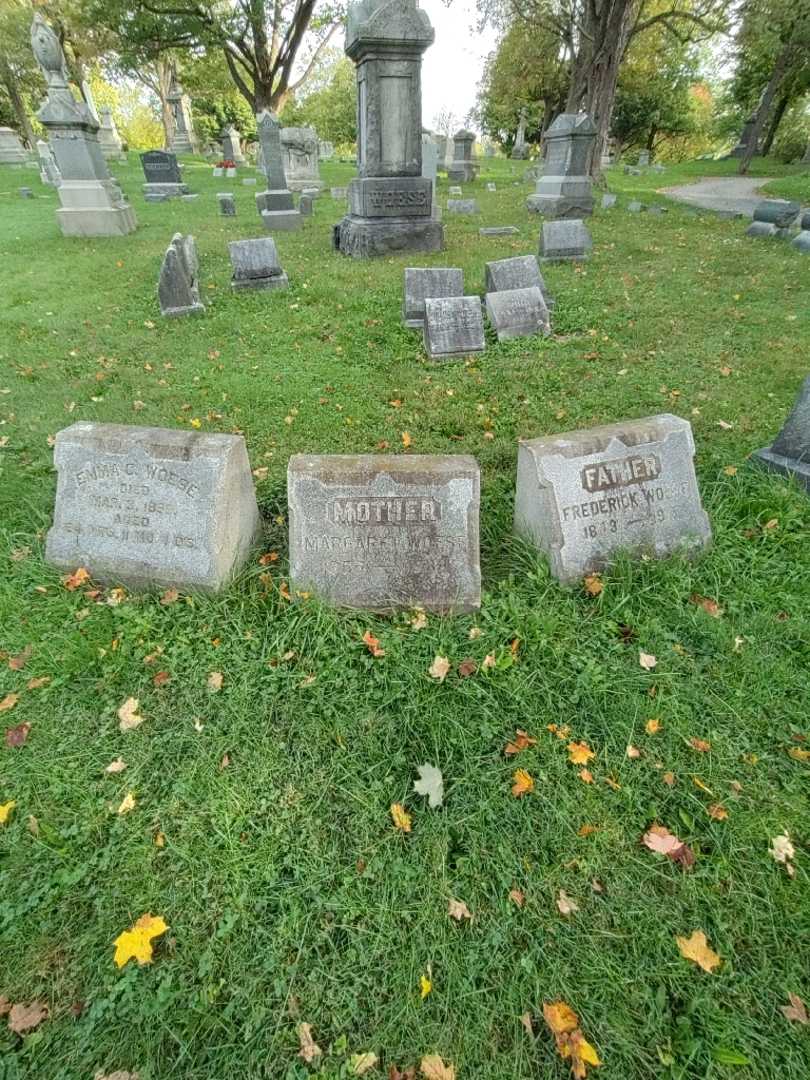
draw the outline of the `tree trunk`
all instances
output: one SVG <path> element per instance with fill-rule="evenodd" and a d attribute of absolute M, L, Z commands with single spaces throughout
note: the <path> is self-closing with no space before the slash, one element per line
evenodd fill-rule
<path fill-rule="evenodd" d="M 771 109 L 772 104 L 784 76 L 792 50 L 792 46 L 788 37 L 788 42 L 783 45 L 757 110 L 754 126 L 747 146 L 738 168 L 738 175 L 746 175 L 760 141 L 765 121 Z"/>
<path fill-rule="evenodd" d="M 810 165 L 810 139 L 806 146 L 805 152 L 801 160 L 801 164 L 806 164 Z"/>
<path fill-rule="evenodd" d="M 761 151 L 762 156 L 767 156 L 770 152 L 777 132 L 786 110 L 789 103 L 789 98 L 787 94 L 783 94 L 778 101 L 771 120 L 766 137 L 762 146 Z"/>
<path fill-rule="evenodd" d="M 35 138 L 16 80 L 5 55 L 0 52 L 0 80 L 7 92 L 19 126 L 23 140 L 33 151 L 35 144 Z"/>

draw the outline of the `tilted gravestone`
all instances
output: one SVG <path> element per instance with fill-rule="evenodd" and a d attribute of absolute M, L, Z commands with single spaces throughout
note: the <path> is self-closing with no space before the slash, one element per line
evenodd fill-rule
<path fill-rule="evenodd" d="M 592 247 L 592 241 L 589 231 L 581 220 L 564 219 L 544 222 L 542 227 L 540 249 L 540 256 L 543 261 L 583 260 L 589 258 Z"/>
<path fill-rule="evenodd" d="M 42 139 L 37 142 L 37 148 L 40 164 L 40 176 L 43 183 L 50 186 L 58 187 L 61 181 L 61 175 L 48 143 Z"/>
<path fill-rule="evenodd" d="M 696 555 L 711 543 L 711 527 L 701 504 L 693 462 L 694 443 L 689 422 L 667 413 L 651 417 L 524 441 L 519 444 L 514 529 L 549 556 L 552 574 L 560 581 L 572 583 L 584 575 L 605 569 L 621 550 L 660 557 L 679 551 Z"/>
<path fill-rule="evenodd" d="M 594 123 L 586 113 L 563 113 L 556 118 L 545 134 L 546 157 L 544 174 L 538 180 L 535 193 L 528 197 L 526 204 L 528 210 L 541 213 L 549 219 L 581 219 L 592 214 L 594 204 L 589 166 L 597 133 Z"/>
<path fill-rule="evenodd" d="M 549 309 L 555 305 L 549 294 L 540 269 L 537 257 L 533 255 L 526 255 L 490 261 L 485 264 L 485 290 L 487 294 L 500 291 L 539 287 L 546 305 Z"/>
<path fill-rule="evenodd" d="M 249 289 L 283 289 L 288 287 L 288 278 L 280 264 L 275 243 L 271 237 L 256 238 L 229 242 L 229 252 L 233 270 L 231 285 L 234 290 Z"/>
<path fill-rule="evenodd" d="M 450 455 L 296 455 L 289 460 L 288 491 L 291 578 L 297 590 L 313 590 L 337 605 L 379 611 L 418 607 L 440 612 L 464 612 L 480 607 L 479 519 L 479 469 L 474 457 Z"/>
<path fill-rule="evenodd" d="M 261 147 L 267 186 L 266 190 L 256 194 L 257 209 L 267 230 L 294 231 L 302 225 L 300 212 L 295 208 L 293 195 L 287 184 L 283 161 L 283 153 L 281 143 L 281 130 L 277 117 L 266 109 L 257 116 L 257 131 Z"/>
<path fill-rule="evenodd" d="M 189 192 L 188 185 L 183 182 L 176 154 L 161 150 L 152 150 L 141 154 L 140 158 L 146 182 L 143 186 L 143 194 L 160 194 L 170 197 L 178 197 Z"/>
<path fill-rule="evenodd" d="M 487 314 L 491 324 L 495 330 L 499 341 L 539 334 L 549 335 L 551 331 L 548 311 L 540 287 L 533 287 L 499 291 L 487 294 L 485 299 Z"/>
<path fill-rule="evenodd" d="M 448 213 L 463 215 L 472 215 L 480 213 L 476 199 L 448 199 L 447 204 Z"/>
<path fill-rule="evenodd" d="M 444 298 L 426 298 L 423 331 L 425 349 L 430 359 L 448 359 L 485 351 L 485 340 L 482 309 L 480 300 L 476 295 Z"/>
<path fill-rule="evenodd" d="M 464 292 L 463 279 L 463 270 L 456 268 L 405 268 L 404 275 L 403 322 L 406 327 L 422 330 L 424 324 L 425 312 L 425 299 L 431 298 L 462 297 Z"/>
<path fill-rule="evenodd" d="M 259 533 L 260 522 L 244 440 L 241 436 L 85 422 L 79 422 L 57 434 L 54 455 L 58 478 L 54 522 L 46 541 L 46 561 L 67 571 L 84 566 L 96 581 L 123 584 L 133 588 L 172 587 L 214 592 L 223 587 L 246 558 Z"/>
<path fill-rule="evenodd" d="M 161 268 L 158 286 L 158 296 L 162 315 L 166 317 L 179 317 L 191 314 L 202 313 L 206 310 L 199 297 L 199 266 L 195 240 L 193 236 L 176 233 L 166 251 Z"/>
<path fill-rule="evenodd" d="M 770 447 L 756 451 L 753 456 L 754 461 L 766 468 L 795 478 L 810 493 L 810 375 L 804 379 L 795 403 L 780 432 Z"/>

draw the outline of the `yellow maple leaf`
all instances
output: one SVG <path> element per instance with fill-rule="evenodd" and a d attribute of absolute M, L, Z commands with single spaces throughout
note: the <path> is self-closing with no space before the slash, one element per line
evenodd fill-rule
<path fill-rule="evenodd" d="M 404 832 L 410 833 L 412 829 L 412 819 L 401 804 L 393 803 L 390 808 L 391 815 L 395 828 Z"/>
<path fill-rule="evenodd" d="M 135 959 L 141 966 L 151 963 L 153 958 L 152 939 L 161 936 L 169 929 L 162 917 L 156 917 L 147 912 L 138 919 L 130 929 L 123 932 L 114 940 L 115 950 L 114 961 L 120 969 L 131 959 Z"/>
<path fill-rule="evenodd" d="M 9 820 L 11 814 L 16 806 L 16 801 L 12 800 L 4 804 L 0 804 L 0 825 L 5 825 Z"/>
<path fill-rule="evenodd" d="M 420 975 L 420 995 L 423 1000 L 432 992 L 432 981 L 425 975 Z"/>
<path fill-rule="evenodd" d="M 583 742 L 573 742 L 568 744 L 569 758 L 570 763 L 577 765 L 586 765 L 590 759 L 595 758 L 595 753 Z"/>
<path fill-rule="evenodd" d="M 420 1071 L 424 1080 L 456 1080 L 456 1076 L 455 1067 L 451 1064 L 445 1065 L 443 1059 L 438 1055 L 425 1055 L 420 1062 Z"/>
<path fill-rule="evenodd" d="M 117 809 L 117 813 L 120 815 L 127 813 L 135 808 L 136 802 L 133 792 L 128 792 Z"/>
<path fill-rule="evenodd" d="M 579 1024 L 578 1015 L 562 1000 L 543 1004 L 543 1014 L 547 1025 L 555 1036 L 575 1030 Z"/>
<path fill-rule="evenodd" d="M 514 797 L 518 798 L 533 791 L 534 785 L 534 781 L 530 774 L 524 769 L 518 768 L 513 775 L 513 785 L 510 791 Z"/>
<path fill-rule="evenodd" d="M 804 749 L 800 747 L 790 747 L 787 751 L 789 757 L 795 760 L 802 761 L 810 761 L 810 750 Z"/>
<path fill-rule="evenodd" d="M 711 973 L 714 968 L 720 965 L 721 957 L 709 947 L 705 932 L 696 929 L 689 938 L 676 936 L 676 941 L 681 954 L 686 958 L 691 960 L 705 971 Z"/>
<path fill-rule="evenodd" d="M 648 735 L 653 735 L 659 732 L 662 726 L 661 722 L 659 718 L 654 717 L 648 720 L 645 725 L 645 729 Z"/>

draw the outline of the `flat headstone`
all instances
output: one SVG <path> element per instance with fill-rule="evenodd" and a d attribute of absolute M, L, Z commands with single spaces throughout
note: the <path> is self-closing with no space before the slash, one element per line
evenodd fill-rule
<path fill-rule="evenodd" d="M 494 182 L 488 182 L 486 185 L 486 190 L 489 192 L 497 192 L 497 187 Z"/>
<path fill-rule="evenodd" d="M 275 242 L 271 237 L 256 238 L 229 242 L 229 252 L 233 270 L 231 285 L 233 289 L 270 289 L 287 288 L 288 279 L 280 264 Z"/>
<path fill-rule="evenodd" d="M 404 272 L 404 288 L 402 318 L 405 326 L 415 329 L 423 329 L 425 314 L 425 299 L 431 298 L 462 297 L 464 293 L 463 270 L 455 268 L 432 267 L 430 268 L 406 268 Z"/>
<path fill-rule="evenodd" d="M 810 493 L 810 375 L 804 379 L 795 403 L 780 432 L 770 447 L 755 452 L 752 456 L 752 460 L 770 470 L 795 478 Z"/>
<path fill-rule="evenodd" d="M 519 235 L 519 229 L 514 226 L 500 226 L 496 227 L 485 227 L 479 228 L 479 236 L 484 237 L 496 237 L 514 235 Z"/>
<path fill-rule="evenodd" d="M 219 205 L 219 211 L 221 216 L 236 216 L 236 204 L 234 195 L 231 193 L 218 193 L 217 198 Z"/>
<path fill-rule="evenodd" d="M 476 295 L 445 298 L 425 298 L 425 318 L 423 328 L 425 349 L 429 357 L 438 359 L 458 357 L 485 351 L 485 343 L 483 317 L 480 299 Z"/>
<path fill-rule="evenodd" d="M 627 208 L 628 212 L 633 213 L 640 213 L 646 209 L 646 205 L 637 200 L 633 200 L 628 203 Z"/>
<path fill-rule="evenodd" d="M 548 310 L 542 293 L 537 285 L 532 287 L 486 293 L 486 309 L 489 320 L 496 332 L 499 341 L 534 335 L 540 333 L 546 335 L 551 332 Z"/>
<path fill-rule="evenodd" d="M 581 260 L 589 258 L 592 247 L 592 240 L 590 234 L 583 221 L 576 219 L 563 219 L 543 222 L 540 245 L 540 257 L 545 261 Z"/>
<path fill-rule="evenodd" d="M 165 253 L 161 268 L 158 285 L 158 296 L 162 315 L 166 317 L 179 317 L 192 314 L 202 313 L 206 310 L 199 297 L 199 266 L 195 240 L 193 236 L 175 233 Z"/>
<path fill-rule="evenodd" d="M 608 209 L 614 207 L 617 202 L 617 195 L 612 193 L 603 193 L 601 200 L 601 207 L 604 209 Z"/>
<path fill-rule="evenodd" d="M 22 187 L 18 189 L 20 197 L 28 199 L 29 198 L 33 198 L 34 196 L 33 190 L 29 187 Z"/>
<path fill-rule="evenodd" d="M 475 199 L 448 199 L 447 204 L 447 211 L 452 214 L 473 215 L 479 213 L 478 205 Z"/>
<path fill-rule="evenodd" d="M 69 571 L 83 565 L 97 582 L 121 583 L 132 588 L 168 587 L 215 592 L 224 586 L 246 558 L 259 533 L 260 522 L 244 439 L 240 436 L 132 426 L 79 422 L 57 434 L 54 455 L 58 478 L 54 522 L 46 541 L 46 559 L 50 564 Z"/>
<path fill-rule="evenodd" d="M 199 197 L 199 193 L 193 193 L 191 194 L 185 194 L 181 195 L 181 201 L 186 202 L 196 201 Z"/>
<path fill-rule="evenodd" d="M 550 297 L 540 269 L 538 258 L 534 254 L 490 261 L 485 264 L 485 290 L 487 294 L 502 291 L 538 287 L 542 293 L 547 308 L 551 309 L 555 303 Z"/>
<path fill-rule="evenodd" d="M 450 185 L 448 188 L 448 195 L 451 197 L 461 197 L 463 193 L 462 191 L 462 187 L 458 185 Z"/>
<path fill-rule="evenodd" d="M 604 569 L 621 550 L 662 558 L 679 550 L 696 555 L 711 543 L 711 527 L 701 504 L 693 462 L 694 446 L 690 423 L 669 413 L 650 417 L 524 441 L 519 444 L 514 529 L 548 555 L 552 574 L 560 581 L 572 583 L 584 575 Z"/>
<path fill-rule="evenodd" d="M 764 222 L 772 224 L 779 228 L 789 228 L 797 218 L 801 210 L 800 203 L 784 200 L 764 200 L 756 205 L 753 212 L 753 221 L 758 222 Z"/>
<path fill-rule="evenodd" d="M 257 179 L 254 177 L 247 177 L 242 179 L 242 186 L 255 186 L 257 183 Z"/>
<path fill-rule="evenodd" d="M 377 611 L 388 611 L 416 606 L 439 612 L 464 612 L 480 607 L 479 519 L 479 468 L 474 458 L 466 456 L 368 455 L 296 455 L 290 459 L 288 470 L 290 574 L 296 590 L 312 590 L 337 605 Z"/>
<path fill-rule="evenodd" d="M 288 210 L 262 210 L 260 216 L 264 227 L 268 232 L 277 231 L 294 231 L 300 229 L 302 224 L 302 219 L 300 211 L 296 209 Z"/>
<path fill-rule="evenodd" d="M 160 203 L 169 201 L 170 197 L 168 194 L 155 192 L 147 192 L 143 195 L 144 201 L 151 203 Z"/>

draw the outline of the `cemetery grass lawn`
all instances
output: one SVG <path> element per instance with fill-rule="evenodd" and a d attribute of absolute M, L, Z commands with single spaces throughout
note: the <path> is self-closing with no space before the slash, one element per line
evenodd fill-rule
<path fill-rule="evenodd" d="M 402 269 L 408 263 L 464 266 L 468 293 L 482 291 L 484 259 L 536 251 L 539 222 L 522 209 L 530 185 L 511 186 L 509 162 L 488 160 L 471 190 L 484 211 L 480 218 L 446 218 L 446 254 L 355 263 L 329 252 L 329 230 L 342 209 L 325 194 L 301 232 L 277 236 L 290 291 L 231 296 L 226 240 L 258 234 L 252 189 L 236 183 L 239 217 L 216 216 L 216 182 L 199 162 L 186 169 L 196 203 L 143 204 L 136 155 L 116 172 L 137 207 L 140 231 L 122 240 L 66 241 L 55 226 L 56 197 L 29 173 L 3 168 L 0 181 L 0 649 L 11 658 L 32 647 L 22 670 L 0 667 L 0 697 L 20 695 L 1 726 L 31 725 L 23 747 L 0 746 L 0 803 L 17 803 L 0 834 L 0 998 L 47 1003 L 51 1016 L 24 1039 L 0 1028 L 0 1075 L 9 1080 L 79 1080 L 125 1068 L 146 1079 L 347 1077 L 352 1054 L 371 1050 L 382 1059 L 372 1077 L 438 1052 L 466 1080 L 570 1076 L 542 1022 L 542 1003 L 564 998 L 602 1059 L 602 1080 L 805 1079 L 810 1073 L 809 1032 L 780 1013 L 791 992 L 810 1000 L 807 763 L 787 753 L 806 750 L 810 645 L 810 501 L 792 485 L 753 469 L 746 455 L 773 440 L 808 370 L 810 262 L 783 245 L 747 241 L 743 225 L 671 206 L 665 218 L 596 212 L 592 261 L 543 270 L 556 301 L 554 338 L 495 343 L 474 362 L 428 366 L 418 336 L 400 327 Z M 233 587 L 219 598 L 97 595 L 67 590 L 42 558 L 56 488 L 48 437 L 78 419 L 245 432 L 267 532 L 262 547 Z M 472 453 L 481 461 L 483 601 L 480 615 L 427 620 L 427 626 L 286 600 L 285 467 L 291 452 L 402 452 L 405 431 L 413 452 Z M 605 576 L 600 596 L 556 585 L 541 558 L 510 539 L 517 439 L 667 410 L 692 420 L 703 499 L 715 532 L 715 548 L 698 563 L 625 561 Z M 154 290 L 162 251 L 175 229 L 198 237 L 205 317 L 162 321 Z M 169 923 L 150 966 L 115 968 L 113 940 L 147 911 Z M 695 849 L 691 872 L 640 846 L 641 833 L 658 821 Z M 702 929 L 723 962 L 711 975 L 681 957 L 674 939 Z M 446 805 L 433 811 L 411 786 L 423 761 L 443 770 Z M 788 832 L 796 848 L 794 878 L 769 854 L 770 839 Z M 300 1021 L 324 1050 L 319 1072 L 297 1057 Z M 122 735 L 115 712 L 129 696 L 139 699 L 143 725 Z M 621 200 L 650 193 L 651 180 L 609 173 Z M 568 760 L 569 739 L 593 748 L 590 784 Z M 699 162 L 653 178 L 657 188 L 710 172 Z M 518 224 L 520 237 L 479 241 L 482 224 Z M 518 800 L 509 793 L 517 766 L 532 774 L 535 791 Z M 538 740 L 515 759 L 503 755 L 517 727 Z M 402 802 L 414 820 L 408 836 L 393 829 L 390 805 Z M 491 655 L 496 668 L 461 678 L 458 663 Z M 460 926 L 446 914 L 450 898 L 465 901 L 474 919 Z M 427 674 L 437 654 L 454 663 L 443 684 Z M 326 183 L 346 183 L 349 166 L 325 165 Z M 361 639 L 370 629 L 386 652 L 374 660 Z M 580 908 L 566 918 L 556 908 L 561 888 Z M 39 198 L 20 201 L 15 188 L 29 181 Z M 639 666 L 639 650 L 658 657 L 652 671 Z M 128 768 L 115 776 L 103 772 L 120 755 Z M 221 691 L 207 689 L 210 672 L 223 673 Z M 694 600 L 716 599 L 719 618 Z M 115 812 L 130 791 L 135 810 Z"/>

